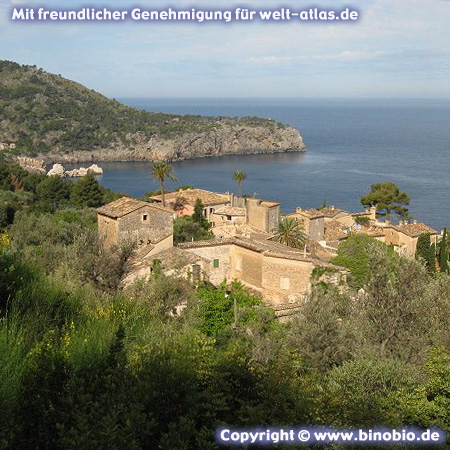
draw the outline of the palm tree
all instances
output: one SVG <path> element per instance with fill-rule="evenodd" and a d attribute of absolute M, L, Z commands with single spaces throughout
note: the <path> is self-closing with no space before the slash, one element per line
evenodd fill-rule
<path fill-rule="evenodd" d="M 177 179 L 173 171 L 173 167 L 165 162 L 163 161 L 153 161 L 151 168 L 151 175 L 153 179 L 159 182 L 161 193 L 162 191 L 162 202 L 163 206 L 166 206 L 165 201 L 165 194 L 164 185 L 166 178 L 170 179 L 175 182 Z"/>
<path fill-rule="evenodd" d="M 279 222 L 278 227 L 276 234 L 271 238 L 275 241 L 294 248 L 304 248 L 306 243 L 307 238 L 300 223 L 296 219 L 292 218 L 284 218 Z"/>
<path fill-rule="evenodd" d="M 247 175 L 244 171 L 240 170 L 236 170 L 233 174 L 232 178 L 238 185 L 239 192 L 239 196 L 242 197 L 242 182 L 247 179 Z"/>

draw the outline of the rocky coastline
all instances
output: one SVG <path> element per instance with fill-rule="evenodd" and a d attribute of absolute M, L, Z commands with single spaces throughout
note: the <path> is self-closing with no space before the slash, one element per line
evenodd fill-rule
<path fill-rule="evenodd" d="M 259 127 L 221 125 L 221 126 L 206 132 L 196 133 L 191 133 L 172 139 L 163 138 L 156 136 L 149 137 L 139 133 L 127 136 L 126 142 L 118 142 L 107 148 L 97 149 L 90 151 L 70 151 L 62 153 L 50 153 L 38 156 L 48 163 L 114 162 L 125 161 L 166 161 L 171 162 L 188 159 L 230 155 L 270 154 L 274 153 L 303 152 L 307 150 L 299 131 L 291 127 L 274 126 L 269 128 Z"/>

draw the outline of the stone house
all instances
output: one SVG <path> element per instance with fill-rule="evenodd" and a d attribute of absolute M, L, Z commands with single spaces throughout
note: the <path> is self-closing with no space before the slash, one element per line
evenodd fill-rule
<path fill-rule="evenodd" d="M 430 235 L 431 244 L 437 244 L 437 231 L 422 223 L 412 223 L 408 224 L 403 223 L 398 225 L 389 225 L 384 227 L 385 241 L 386 244 L 393 245 L 395 250 L 399 253 L 407 256 L 411 258 L 415 257 L 417 242 L 420 235 L 424 233 L 429 233 Z"/>
<path fill-rule="evenodd" d="M 125 197 L 119 199 L 97 209 L 98 232 L 105 246 L 110 246 L 119 245 L 126 242 L 134 242 L 137 246 L 137 250 L 139 255 L 144 257 L 168 248 L 173 247 L 173 212 L 156 205 L 147 202 Z"/>
<path fill-rule="evenodd" d="M 210 221 L 213 227 L 219 227 L 223 225 L 241 225 L 246 223 L 246 210 L 247 209 L 233 206 L 222 206 L 214 211 L 210 216 Z"/>
<path fill-rule="evenodd" d="M 207 263 L 203 268 L 208 275 L 209 281 L 217 286 L 224 280 L 228 281 L 237 280 L 252 291 L 260 295 L 265 303 L 275 307 L 301 303 L 305 296 L 310 291 L 312 284 L 312 275 L 315 268 L 322 268 L 322 275 L 329 276 L 327 281 L 338 283 L 345 279 L 346 271 L 333 265 L 314 258 L 302 251 L 285 246 L 271 241 L 253 240 L 241 237 L 234 237 L 226 239 L 220 239 L 180 244 L 179 247 L 202 258 Z"/>
<path fill-rule="evenodd" d="M 359 213 L 352 213 L 332 206 L 319 209 L 313 209 L 305 210 L 299 207 L 294 213 L 285 217 L 297 219 L 303 225 L 305 232 L 310 240 L 319 242 L 324 241 L 330 241 L 329 235 L 333 234 L 334 230 L 340 229 L 341 233 L 348 232 L 353 229 L 358 228 L 356 221 L 356 217 L 367 217 L 372 224 L 376 219 L 376 209 L 374 207 Z"/>
<path fill-rule="evenodd" d="M 280 207 L 280 203 L 276 202 L 271 202 L 253 198 L 246 198 L 246 224 L 259 231 L 271 234 L 277 230 L 281 215 Z"/>
<path fill-rule="evenodd" d="M 228 194 L 218 193 L 201 189 L 187 189 L 165 194 L 165 199 L 166 205 L 175 211 L 178 217 L 193 215 L 195 203 L 199 198 L 203 205 L 203 215 L 209 222 L 211 216 L 216 209 L 230 205 L 230 195 Z M 149 197 L 152 202 L 162 204 L 162 195 Z"/>
<path fill-rule="evenodd" d="M 320 210 L 314 209 L 308 210 L 304 210 L 298 207 L 295 212 L 291 214 L 286 215 L 286 218 L 293 219 L 297 220 L 301 225 L 305 233 L 311 241 L 324 241 L 325 225 L 325 216 Z"/>

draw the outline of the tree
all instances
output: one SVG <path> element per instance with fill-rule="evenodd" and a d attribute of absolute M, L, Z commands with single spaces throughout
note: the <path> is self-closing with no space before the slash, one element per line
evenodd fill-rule
<path fill-rule="evenodd" d="M 364 333 L 366 342 L 374 346 L 381 358 L 388 357 L 400 358 L 406 361 L 420 358 L 426 350 L 430 332 L 433 332 L 429 318 L 430 303 L 425 300 L 425 294 L 428 281 L 425 268 L 419 262 L 387 251 L 384 247 L 373 246 L 369 255 L 368 262 L 369 276 L 364 288 L 365 294 L 358 298 L 356 309 L 359 316 L 357 328 Z"/>
<path fill-rule="evenodd" d="M 212 239 L 213 235 L 209 229 L 205 229 L 202 225 L 194 221 L 191 217 L 187 216 L 183 216 L 174 220 L 174 243 L 176 244 L 184 242 L 187 242 Z"/>
<path fill-rule="evenodd" d="M 361 196 L 361 203 L 366 207 L 376 206 L 378 214 L 385 216 L 387 220 L 390 218 L 391 212 L 395 212 L 398 216 L 403 218 L 408 216 L 408 210 L 405 206 L 410 205 L 410 199 L 406 193 L 399 190 L 398 186 L 392 182 L 386 182 L 382 183 L 376 183 L 371 185 L 371 190 L 369 194 Z"/>
<path fill-rule="evenodd" d="M 236 170 L 233 174 L 232 179 L 237 183 L 239 192 L 239 196 L 242 197 L 242 183 L 247 179 L 247 175 L 244 171 L 240 170 Z"/>
<path fill-rule="evenodd" d="M 71 200 L 77 205 L 83 207 L 96 207 L 100 206 L 103 202 L 103 189 L 95 178 L 92 174 L 88 174 L 75 182 L 71 194 Z"/>
<path fill-rule="evenodd" d="M 423 259 L 427 268 L 430 273 L 434 273 L 436 271 L 435 256 L 435 244 L 431 245 L 430 237 L 430 233 L 422 233 L 418 238 L 416 249 L 416 259 Z"/>
<path fill-rule="evenodd" d="M 439 256 L 440 272 L 443 273 L 448 273 L 449 271 L 448 260 L 447 235 L 447 231 L 444 227 L 443 236 L 441 242 L 440 241 Z"/>
<path fill-rule="evenodd" d="M 155 180 L 159 182 L 160 188 L 162 195 L 162 202 L 163 206 L 166 206 L 165 201 L 165 189 L 164 184 L 166 179 L 168 178 L 173 181 L 176 181 L 177 179 L 173 171 L 173 167 L 165 162 L 163 161 L 156 161 L 152 163 L 151 170 L 151 175 Z"/>
<path fill-rule="evenodd" d="M 197 198 L 195 203 L 194 206 L 194 211 L 192 217 L 193 221 L 198 224 L 203 228 L 206 230 L 210 230 L 210 224 L 203 214 L 204 205 L 203 204 L 199 198 Z"/>
<path fill-rule="evenodd" d="M 62 179 L 58 176 L 49 176 L 41 182 L 37 187 L 37 195 L 39 200 L 45 203 L 55 204 L 59 204 L 68 200 L 70 196 L 69 184 Z"/>
<path fill-rule="evenodd" d="M 300 223 L 296 219 L 290 218 L 284 218 L 279 222 L 277 231 L 273 239 L 275 241 L 294 248 L 304 248 L 307 238 Z"/>
<path fill-rule="evenodd" d="M 388 254 L 392 256 L 395 253 L 393 249 L 378 241 L 370 235 L 351 233 L 348 238 L 339 244 L 338 251 L 338 256 L 331 261 L 335 264 L 345 267 L 350 270 L 349 284 L 356 289 L 362 288 L 368 280 L 370 273 L 369 262 L 370 256 L 373 252 L 375 248 L 382 248 Z"/>

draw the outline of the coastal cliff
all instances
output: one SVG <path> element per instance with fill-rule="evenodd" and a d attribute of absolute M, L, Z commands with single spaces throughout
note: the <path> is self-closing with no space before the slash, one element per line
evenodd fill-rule
<path fill-rule="evenodd" d="M 204 132 L 191 133 L 175 138 L 162 138 L 156 135 L 149 138 L 142 134 L 128 136 L 126 142 L 117 142 L 109 147 L 90 151 L 77 151 L 67 152 L 63 154 L 50 152 L 46 157 L 47 161 L 75 163 L 89 161 L 131 161 L 154 160 L 174 161 L 204 157 L 234 155 L 305 151 L 305 146 L 299 132 L 291 127 L 269 129 L 262 127 L 235 126 L 218 122 L 213 130 Z"/>
<path fill-rule="evenodd" d="M 8 61 L 0 61 L 0 111 L 2 115 L 0 122 L 0 141 L 12 156 L 38 157 L 52 163 L 95 161 L 165 160 L 172 161 L 212 156 L 302 151 L 306 149 L 299 131 L 270 119 L 251 117 L 234 118 L 154 113 L 134 109 L 104 96 L 77 83 L 44 71 L 33 66 L 24 66 Z"/>

